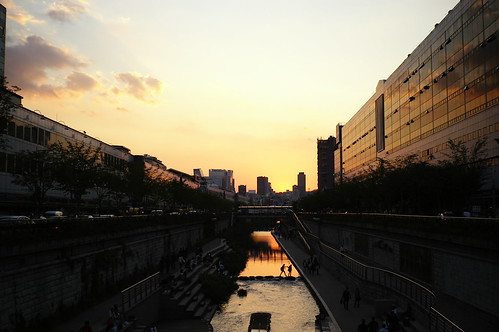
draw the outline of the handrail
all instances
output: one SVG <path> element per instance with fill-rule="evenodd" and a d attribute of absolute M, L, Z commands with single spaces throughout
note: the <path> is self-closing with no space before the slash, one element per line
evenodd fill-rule
<path fill-rule="evenodd" d="M 293 212 L 294 218 L 301 229 L 298 233 L 308 248 L 312 248 L 309 242 L 306 238 L 317 243 L 320 251 L 329 259 L 335 262 L 359 278 L 389 288 L 410 299 L 419 305 L 428 312 L 429 324 L 429 331 L 436 332 L 465 332 L 433 307 L 436 297 L 434 293 L 424 286 L 406 277 L 391 271 L 375 267 L 369 266 L 354 259 L 325 243 L 317 236 L 310 231 Z"/>
<path fill-rule="evenodd" d="M 160 272 L 156 272 L 156 273 L 121 291 L 122 307 L 122 311 L 125 312 L 144 300 L 150 295 L 160 289 Z"/>
<path fill-rule="evenodd" d="M 435 331 L 456 332 L 464 332 L 464 330 L 459 327 L 434 308 L 430 308 L 429 317 L 429 327 L 430 331 Z"/>

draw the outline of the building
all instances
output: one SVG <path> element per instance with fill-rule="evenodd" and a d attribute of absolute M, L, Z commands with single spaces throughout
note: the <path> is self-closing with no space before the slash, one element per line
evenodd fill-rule
<path fill-rule="evenodd" d="M 299 198 L 301 198 L 305 197 L 306 191 L 306 176 L 304 172 L 299 172 L 298 176 L 297 177 L 297 185 L 299 194 Z"/>
<path fill-rule="evenodd" d="M 207 179 L 208 183 L 213 186 L 213 185 L 220 189 L 232 192 L 235 192 L 235 181 L 233 177 L 233 170 L 217 169 L 209 169 L 209 176 Z"/>
<path fill-rule="evenodd" d="M 122 146 L 113 146 L 94 138 L 83 132 L 73 129 L 62 123 L 50 119 L 39 113 L 24 108 L 21 103 L 22 97 L 11 92 L 15 107 L 11 113 L 12 117 L 9 121 L 7 131 L 4 136 L 6 144 L 0 147 L 0 201 L 3 208 L 29 207 L 31 193 L 28 189 L 13 182 L 16 171 L 16 154 L 21 151 L 27 151 L 42 150 L 51 144 L 59 142 L 63 144 L 67 142 L 76 143 L 82 143 L 92 148 L 101 149 L 101 163 L 111 166 L 134 161 L 129 149 Z M 47 193 L 48 200 L 58 204 L 67 200 L 67 194 L 60 190 L 51 190 Z M 83 198 L 92 199 L 94 195 L 90 192 Z"/>
<path fill-rule="evenodd" d="M 6 8 L 2 5 L 0 3 L 0 78 L 2 78 L 2 81 L 5 76 L 5 58 L 6 26 Z"/>
<path fill-rule="evenodd" d="M 318 190 L 321 191 L 328 189 L 332 189 L 334 186 L 334 154 L 336 147 L 336 138 L 330 135 L 329 138 L 325 140 L 321 139 L 317 139 L 317 160 Z"/>
<path fill-rule="evenodd" d="M 265 196 L 269 194 L 270 192 L 269 188 L 269 184 L 268 177 L 263 176 L 259 176 L 258 178 L 257 176 L 257 195 Z"/>
<path fill-rule="evenodd" d="M 245 196 L 247 193 L 247 189 L 246 185 L 239 185 L 238 188 L 238 194 L 242 196 Z"/>
<path fill-rule="evenodd" d="M 482 188 L 488 204 L 497 201 L 496 189 L 499 185 L 499 41 L 497 20 L 499 13 L 497 0 L 462 0 L 448 14 L 387 79 L 379 81 L 375 93 L 347 123 L 337 125 L 337 149 L 334 156 L 336 180 L 341 183 L 344 178 L 353 178 L 377 160 L 389 160 L 413 154 L 431 163 L 443 160 L 450 151 L 447 145 L 448 140 L 461 141 L 471 148 L 479 139 L 486 138 L 486 159 L 481 161 L 487 165 L 487 181 Z"/>

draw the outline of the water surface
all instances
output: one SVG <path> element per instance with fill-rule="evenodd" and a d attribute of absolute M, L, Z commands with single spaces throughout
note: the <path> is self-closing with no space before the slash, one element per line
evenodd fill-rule
<path fill-rule="evenodd" d="M 229 300 L 213 318 L 211 323 L 215 332 L 247 332 L 251 313 L 256 312 L 271 312 L 271 332 L 287 332 L 292 331 L 315 332 L 315 316 L 319 314 L 319 308 L 303 281 L 299 278 L 293 281 L 281 279 L 273 279 L 269 280 L 238 280 L 239 287 L 247 290 L 247 296 L 243 298 L 234 293 Z M 269 232 L 256 232 L 251 235 L 257 247 L 251 251 L 247 266 L 240 276 L 279 276 L 280 268 L 284 263 L 287 267 L 292 263 Z M 292 276 L 299 276 L 298 272 L 293 267 Z"/>

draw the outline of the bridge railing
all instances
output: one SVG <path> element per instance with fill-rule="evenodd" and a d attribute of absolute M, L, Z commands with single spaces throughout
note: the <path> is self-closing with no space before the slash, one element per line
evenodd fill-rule
<path fill-rule="evenodd" d="M 366 265 L 346 255 L 338 250 L 323 242 L 306 227 L 293 212 L 295 222 L 299 229 L 298 233 L 308 248 L 314 248 L 321 252 L 324 256 L 333 261 L 360 279 L 377 284 L 395 291 L 409 299 L 428 312 L 428 327 L 430 332 L 465 332 L 433 307 L 435 302 L 435 295 L 432 291 L 420 284 L 412 280 L 394 272 Z"/>
<path fill-rule="evenodd" d="M 154 274 L 125 289 L 121 291 L 122 307 L 122 311 L 125 312 L 129 310 L 141 302 L 160 289 L 160 271 Z"/>

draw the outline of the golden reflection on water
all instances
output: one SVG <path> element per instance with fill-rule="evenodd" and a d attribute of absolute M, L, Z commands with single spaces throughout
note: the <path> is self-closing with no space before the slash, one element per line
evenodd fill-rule
<path fill-rule="evenodd" d="M 278 279 L 271 280 L 239 280 L 238 284 L 240 288 L 247 290 L 247 296 L 240 297 L 236 294 L 232 295 L 228 302 L 222 306 L 220 311 L 216 313 L 211 322 L 214 332 L 247 332 L 251 312 L 266 312 L 271 313 L 271 332 L 280 332 L 298 331 L 303 332 L 315 332 L 315 316 L 320 312 L 317 304 L 304 283 L 301 279 L 292 280 Z M 281 264 L 292 264 L 269 232 L 255 232 L 252 236 L 257 245 L 258 249 L 252 250 L 246 268 L 240 275 L 245 276 L 279 276 Z M 299 276 L 293 266 L 292 276 Z"/>
<path fill-rule="evenodd" d="M 240 274 L 240 276 L 279 276 L 281 267 L 284 263 L 286 266 L 286 275 L 288 272 L 288 266 L 292 264 L 288 257 L 281 248 L 270 232 L 265 232 L 253 232 L 251 236 L 257 247 L 257 249 L 250 251 L 246 267 Z M 291 274 L 292 276 L 296 277 L 300 276 L 298 272 L 293 266 Z"/>

